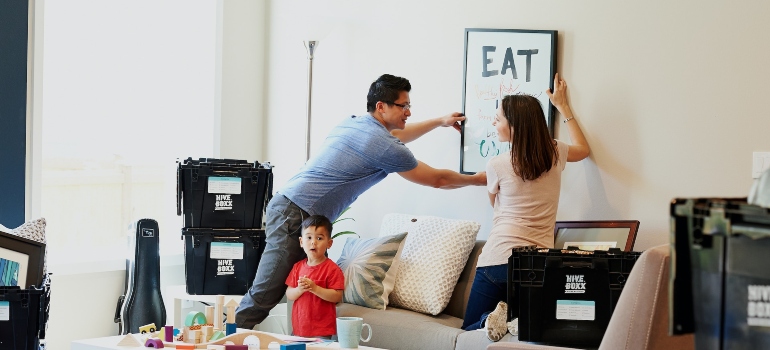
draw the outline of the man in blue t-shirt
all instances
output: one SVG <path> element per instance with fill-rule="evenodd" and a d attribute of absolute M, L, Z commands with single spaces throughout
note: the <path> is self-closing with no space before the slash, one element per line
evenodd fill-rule
<path fill-rule="evenodd" d="M 308 160 L 297 175 L 290 179 L 286 185 L 277 192 L 268 205 L 266 212 L 266 247 L 260 261 L 256 276 L 252 286 L 241 302 L 236 313 L 237 327 L 251 329 L 266 318 L 270 310 L 282 299 L 286 289 L 285 281 L 295 263 L 305 257 L 300 244 L 301 222 L 310 215 L 323 215 L 331 219 L 337 218 L 343 210 L 356 200 L 358 196 L 394 171 L 409 181 L 422 185 L 448 189 L 471 185 L 486 186 L 486 173 L 482 172 L 472 175 L 464 175 L 447 169 L 435 169 L 417 160 L 405 144 L 440 126 L 459 128 L 459 122 L 466 118 L 460 113 L 453 113 L 446 116 L 406 125 L 407 120 L 411 114 L 409 93 L 412 87 L 407 79 L 385 74 L 371 84 L 367 97 L 367 114 L 347 118 L 330 132 L 317 155 Z"/>

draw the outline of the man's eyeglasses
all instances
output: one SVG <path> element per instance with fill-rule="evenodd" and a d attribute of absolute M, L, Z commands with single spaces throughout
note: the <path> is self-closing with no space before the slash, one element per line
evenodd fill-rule
<path fill-rule="evenodd" d="M 396 103 L 392 101 L 382 101 L 385 103 L 397 106 L 402 108 L 404 112 L 410 110 L 411 106 L 412 105 L 408 103 L 406 104 L 402 104 Z"/>

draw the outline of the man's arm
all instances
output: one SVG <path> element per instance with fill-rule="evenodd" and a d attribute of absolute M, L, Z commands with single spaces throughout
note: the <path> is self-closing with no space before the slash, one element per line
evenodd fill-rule
<path fill-rule="evenodd" d="M 392 130 L 391 134 L 400 139 L 404 144 L 415 140 L 430 131 L 438 127 L 447 127 L 451 126 L 460 132 L 460 122 L 466 119 L 461 113 L 456 112 L 445 116 L 431 119 L 420 122 L 416 122 L 405 125 L 407 126 L 402 130 Z"/>
<path fill-rule="evenodd" d="M 486 172 L 480 172 L 473 175 L 465 175 L 446 169 L 435 169 L 418 160 L 418 166 L 409 171 L 399 173 L 401 176 L 409 181 L 422 185 L 436 188 L 451 189 L 463 187 L 471 185 L 480 186 L 486 185 Z"/>

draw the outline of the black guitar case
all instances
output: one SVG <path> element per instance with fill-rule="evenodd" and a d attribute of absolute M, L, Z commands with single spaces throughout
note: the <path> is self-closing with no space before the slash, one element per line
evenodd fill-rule
<path fill-rule="evenodd" d="M 132 333 L 139 333 L 139 328 L 150 323 L 154 323 L 157 329 L 166 325 L 166 313 L 160 287 L 159 227 L 157 221 L 150 219 L 139 219 L 136 224 L 136 232 L 132 238 L 131 243 L 134 253 L 132 258 L 127 259 L 126 289 L 123 295 L 119 298 L 114 322 L 119 323 L 119 331 L 121 335 Z"/>

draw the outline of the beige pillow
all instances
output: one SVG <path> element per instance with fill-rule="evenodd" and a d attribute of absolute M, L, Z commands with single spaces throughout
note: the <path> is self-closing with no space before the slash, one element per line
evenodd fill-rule
<path fill-rule="evenodd" d="M 449 302 L 452 292 L 472 250 L 481 224 L 473 221 L 458 220 L 429 216 L 417 216 L 405 214 L 387 214 L 383 219 L 380 236 L 387 236 L 404 232 L 408 232 L 398 263 L 399 267 L 395 279 L 395 285 L 389 299 L 392 306 L 433 315 L 437 315 L 442 312 Z"/>

